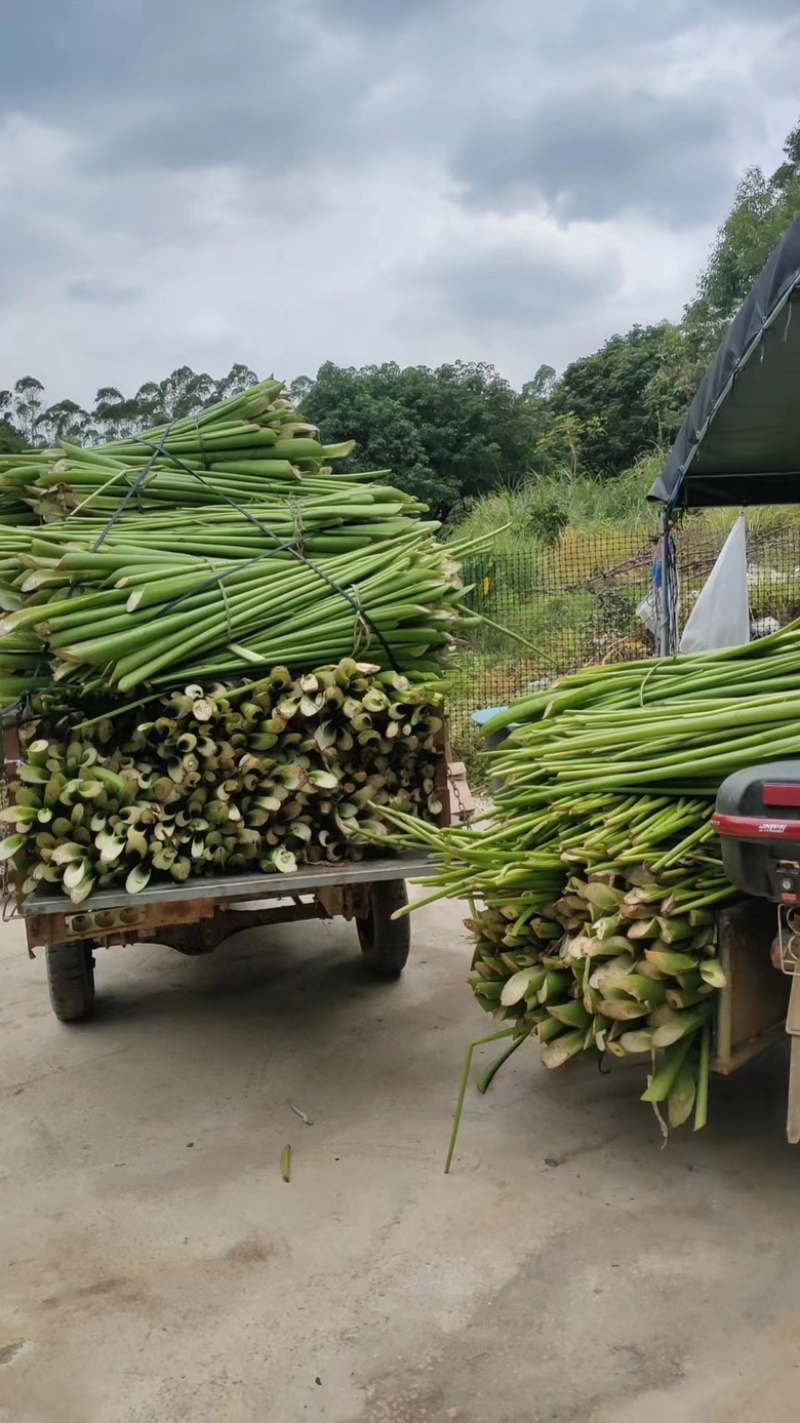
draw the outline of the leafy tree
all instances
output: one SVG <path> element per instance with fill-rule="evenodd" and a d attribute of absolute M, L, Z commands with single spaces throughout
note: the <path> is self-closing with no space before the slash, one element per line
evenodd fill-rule
<path fill-rule="evenodd" d="M 0 455 L 19 452 L 25 448 L 25 440 L 21 433 L 17 430 L 8 418 L 0 414 Z"/>
<path fill-rule="evenodd" d="M 45 404 L 45 390 L 41 382 L 33 376 L 26 376 L 17 381 L 13 390 L 0 391 L 0 452 L 14 451 L 29 446 L 44 446 L 63 440 L 75 443 L 90 443 L 98 437 L 89 415 L 72 400 L 63 400 L 49 407 Z"/>
<path fill-rule="evenodd" d="M 666 446 L 677 432 L 707 365 L 684 326 L 675 326 L 664 322 L 664 341 L 658 364 L 644 391 L 643 399 L 645 408 L 656 431 L 655 442 L 658 447 Z"/>
<path fill-rule="evenodd" d="M 0 454 L 14 453 L 24 448 L 24 438 L 12 422 L 13 408 L 11 390 L 0 390 Z"/>
<path fill-rule="evenodd" d="M 699 279 L 696 298 L 686 309 L 684 324 L 690 355 L 708 360 L 718 344 L 726 326 L 740 306 L 773 249 L 800 211 L 800 127 L 799 123 L 787 137 L 783 150 L 784 160 L 768 178 L 758 166 L 749 167 L 739 184 L 731 211 L 719 231 L 708 261 Z"/>
<path fill-rule="evenodd" d="M 300 375 L 293 380 L 288 387 L 290 396 L 293 402 L 299 406 L 309 397 L 314 387 L 315 383 L 314 379 L 306 375 Z"/>
<path fill-rule="evenodd" d="M 548 444 L 561 441 L 566 449 L 571 469 L 607 476 L 631 466 L 640 454 L 676 432 L 679 411 L 671 409 L 656 381 L 673 348 L 675 329 L 668 321 L 650 327 L 635 326 L 625 335 L 614 335 L 595 353 L 571 363 L 555 385 L 549 404 L 557 431 Z"/>
<path fill-rule="evenodd" d="M 13 390 L 0 390 L 0 452 L 13 451 L 18 447 L 50 445 L 62 441 L 89 445 L 104 441 L 129 438 L 149 427 L 196 414 L 210 405 L 236 396 L 258 382 L 258 376 L 246 364 L 236 363 L 224 377 L 216 379 L 205 373 L 196 373 L 189 366 L 180 367 L 163 380 L 144 383 L 133 396 L 125 396 L 117 387 L 107 386 L 98 389 L 91 413 L 68 398 L 47 406 L 43 385 L 36 377 L 26 376 L 17 381 Z"/>
<path fill-rule="evenodd" d="M 555 416 L 550 422 L 547 430 L 537 441 L 536 452 L 548 466 L 567 467 L 571 480 L 578 477 L 581 452 L 586 442 L 601 439 L 604 433 L 602 422 L 599 417 L 593 415 L 583 420 L 570 409 L 564 414 Z"/>
<path fill-rule="evenodd" d="M 237 362 L 222 379 L 215 379 L 206 373 L 197 373 L 187 366 L 178 368 L 162 381 L 145 382 L 132 397 L 125 397 L 117 387 L 102 387 L 97 393 L 91 419 L 103 441 L 128 438 L 146 429 L 197 414 L 210 405 L 232 398 L 258 382 L 258 376 L 247 366 Z"/>
<path fill-rule="evenodd" d="M 177 369 L 160 382 L 147 382 L 140 387 L 133 399 L 134 407 L 138 408 L 140 426 L 155 426 L 181 419 L 198 411 L 213 401 L 215 386 L 213 378 L 205 373 L 195 373 L 188 365 Z"/>
<path fill-rule="evenodd" d="M 306 378 L 297 383 L 305 416 L 319 427 L 325 440 L 356 438 L 358 448 L 350 467 L 388 469 L 397 485 L 424 499 L 439 518 L 446 518 L 460 502 L 502 483 L 516 483 L 530 471 L 532 454 L 541 425 L 532 406 L 488 364 L 456 362 L 434 370 L 421 366 L 402 369 L 395 363 L 360 368 L 341 368 L 329 362 L 323 365 L 310 389 Z"/>
<path fill-rule="evenodd" d="M 525 400 L 534 403 L 542 403 L 548 401 L 551 397 L 557 381 L 557 374 L 555 368 L 547 364 L 541 364 L 532 380 L 524 384 L 522 388 L 522 395 Z"/>
<path fill-rule="evenodd" d="M 127 400 L 116 387 L 102 387 L 97 392 L 91 417 L 102 441 L 109 441 L 129 438 L 147 423 L 140 405 L 135 397 Z"/>
<path fill-rule="evenodd" d="M 97 431 L 89 414 L 73 401 L 65 399 L 45 409 L 36 420 L 35 431 L 37 444 L 51 445 L 64 441 L 74 444 L 91 444 L 97 442 Z"/>
<path fill-rule="evenodd" d="M 44 385 L 34 376 L 24 376 L 15 383 L 12 399 L 14 415 L 14 422 L 23 434 L 29 446 L 37 444 L 37 424 L 45 409 Z"/>
<path fill-rule="evenodd" d="M 235 363 L 226 376 L 214 383 L 210 398 L 203 405 L 212 404 L 233 398 L 249 389 L 259 381 L 258 375 L 244 363 Z M 187 413 L 196 413 L 193 410 Z"/>

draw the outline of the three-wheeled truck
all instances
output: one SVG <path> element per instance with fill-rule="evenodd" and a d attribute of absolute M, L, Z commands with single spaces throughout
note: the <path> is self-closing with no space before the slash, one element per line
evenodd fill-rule
<path fill-rule="evenodd" d="M 793 1144 L 800 1142 L 800 761 L 781 761 L 737 772 L 728 778 L 720 788 L 713 822 L 721 840 L 724 866 L 730 881 L 750 897 L 747 902 L 768 912 L 761 930 L 761 948 L 769 934 L 771 964 L 782 971 L 783 994 L 778 996 L 774 983 L 765 977 L 763 953 L 758 961 L 752 957 L 759 946 L 759 934 L 749 934 L 745 964 L 755 965 L 756 978 L 750 982 L 750 995 L 757 1006 L 764 998 L 754 990 L 761 983 L 772 996 L 772 1013 L 783 1010 L 791 1040 L 787 1125 L 787 1138 Z"/>
<path fill-rule="evenodd" d="M 45 884 L 18 906 L 26 928 L 29 952 L 44 949 L 51 1006 L 61 1022 L 72 1023 L 89 1018 L 95 1003 L 95 961 L 98 948 L 154 942 L 193 956 L 211 953 L 232 935 L 252 927 L 305 920 L 329 920 L 338 916 L 354 922 L 365 966 L 375 974 L 392 977 L 403 972 L 410 950 L 410 918 L 392 919 L 393 913 L 408 904 L 407 881 L 424 875 L 430 863 L 425 855 L 397 855 L 307 866 L 286 874 L 255 872 L 152 884 L 132 896 L 123 887 L 95 892 L 80 909 Z M 470 813 L 472 804 L 463 763 L 451 762 L 447 734 L 442 734 L 442 754 L 435 781 L 443 825 Z M 12 717 L 3 726 L 4 785 L 12 782 L 20 753 L 17 727 Z"/>
<path fill-rule="evenodd" d="M 408 903 L 406 879 L 424 875 L 428 862 L 424 857 L 395 857 L 307 867 L 286 875 L 252 873 L 153 885 L 131 896 L 123 888 L 96 892 L 85 906 L 73 908 L 63 895 L 37 891 L 21 904 L 30 951 L 44 947 L 51 1005 L 61 1022 L 81 1021 L 90 1015 L 95 1001 L 95 956 L 98 948 L 138 943 L 157 943 L 190 955 L 209 954 L 232 935 L 251 927 L 340 916 L 355 923 L 364 964 L 377 975 L 398 976 L 406 964 L 410 946 L 409 917 L 393 920 L 392 913 Z"/>
<path fill-rule="evenodd" d="M 672 528 L 682 513 L 703 508 L 790 507 L 800 504 L 800 421 L 796 399 L 800 366 L 800 221 L 797 217 L 776 246 L 730 325 L 695 395 L 664 466 L 647 497 L 661 509 L 659 653 L 667 657 L 677 653 L 678 585 Z M 800 764 L 788 762 L 737 773 L 720 788 L 715 824 L 722 838 L 724 866 L 731 881 L 750 898 L 720 916 L 721 955 L 730 983 L 721 994 L 717 1044 L 732 1044 L 731 1062 L 736 1065 L 782 1034 L 784 1023 L 792 1039 L 787 1132 L 790 1142 L 800 1142 L 800 900 Z M 731 949 L 726 949 L 726 921 L 738 922 Z"/>

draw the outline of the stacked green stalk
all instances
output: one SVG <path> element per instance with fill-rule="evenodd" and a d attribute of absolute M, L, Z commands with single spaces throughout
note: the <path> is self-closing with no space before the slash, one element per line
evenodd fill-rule
<path fill-rule="evenodd" d="M 437 544 L 438 523 L 425 519 L 426 506 L 366 474 L 335 475 L 329 462 L 349 454 L 352 444 L 324 447 L 292 408 L 278 382 L 267 382 L 235 400 L 135 439 L 84 450 L 69 446 L 0 458 L 0 490 L 24 498 L 47 523 L 0 530 L 0 688 L 12 702 L 21 672 L 120 697 L 144 685 L 167 687 L 192 679 L 253 675 L 279 664 L 300 672 L 353 655 L 368 657 L 384 669 L 429 677 L 457 634 L 478 620 L 461 605 L 466 592 L 458 577 L 459 546 Z"/>
<path fill-rule="evenodd" d="M 0 457 L 0 490 L 5 497 L 26 503 L 43 519 L 59 519 L 72 510 L 107 518 L 116 513 L 122 500 L 138 482 L 135 498 L 139 509 L 211 505 L 232 499 L 241 504 L 257 501 L 270 494 L 287 495 L 299 486 L 322 492 L 330 482 L 330 461 L 348 455 L 353 447 L 351 442 L 325 447 L 317 440 L 317 431 L 298 417 L 281 382 L 271 380 L 197 415 L 144 432 L 134 439 L 107 443 L 87 450 L 62 441 L 58 448 Z M 349 476 L 349 484 L 371 479 L 372 475 Z"/>
<path fill-rule="evenodd" d="M 245 540 L 238 558 L 217 555 L 200 527 L 193 530 L 194 553 L 162 552 L 146 528 L 96 550 L 88 544 L 59 548 L 55 559 L 42 552 L 46 542 L 35 540 L 31 553 L 16 556 L 23 569 L 13 581 L 11 592 L 18 592 L 23 606 L 2 618 L 0 637 L 34 637 L 58 680 L 102 681 L 123 694 L 147 682 L 167 686 L 191 677 L 234 676 L 284 663 L 299 671 L 357 652 L 387 668 L 430 670 L 436 658 L 474 618 L 460 607 L 464 593 L 444 564 L 442 551 L 425 530 L 408 521 L 407 530 L 348 553 L 288 558 L 267 552 L 252 558 Z"/>
<path fill-rule="evenodd" d="M 25 892 L 53 883 L 79 903 L 95 889 L 123 884 L 133 893 L 149 880 L 258 867 L 269 873 L 307 863 L 360 857 L 383 835 L 383 808 L 428 819 L 442 811 L 434 792 L 442 659 L 459 632 L 473 624 L 455 561 L 469 546 L 440 545 L 426 506 L 368 473 L 336 474 L 335 463 L 351 453 L 352 443 L 325 446 L 295 412 L 280 382 L 268 381 L 226 403 L 134 438 L 85 449 L 68 444 L 0 459 L 0 706 L 22 708 L 24 755 L 15 805 L 2 817 L 11 830 L 1 853 L 15 862 Z"/>
<path fill-rule="evenodd" d="M 0 845 L 0 856 L 14 861 L 22 895 L 47 886 L 62 890 L 78 905 L 95 890 L 122 886 L 133 895 L 153 880 L 184 881 L 191 876 L 251 870 L 291 872 L 301 863 L 334 863 L 371 854 L 388 833 L 382 817 L 386 807 L 434 821 L 442 812 L 435 788 L 441 757 L 441 686 L 416 684 L 397 674 L 347 659 L 294 680 L 283 666 L 256 683 L 209 689 L 191 685 L 172 695 L 151 696 L 145 705 L 86 719 L 86 709 L 55 710 L 48 696 L 33 698 L 35 715 L 22 727 L 23 756 L 11 806 L 0 817 L 12 832 Z"/>
<path fill-rule="evenodd" d="M 557 848 L 561 866 L 559 887 L 537 893 L 495 884 L 468 925 L 477 937 L 470 984 L 482 1008 L 513 1027 L 515 1038 L 534 1034 L 540 1039 L 544 1064 L 552 1069 L 587 1051 L 622 1057 L 666 1051 L 664 1064 L 648 1084 L 642 1100 L 666 1104 L 670 1128 L 680 1126 L 696 1107 L 696 1125 L 704 1126 L 708 1063 L 703 1048 L 713 1021 L 715 995 L 725 982 L 718 957 L 715 909 L 735 894 L 725 881 L 704 801 L 654 799 L 636 806 L 619 795 L 581 820 L 579 805 L 555 807 L 565 817 Z M 601 854 L 606 867 L 591 868 Z M 574 866 L 565 877 L 564 861 Z"/>
<path fill-rule="evenodd" d="M 725 981 L 717 955 L 716 909 L 736 894 L 725 878 L 709 817 L 712 805 L 702 798 L 659 796 L 637 797 L 612 793 L 558 799 L 529 816 L 498 821 L 498 813 L 485 831 L 415 826 L 402 815 L 386 812 L 406 843 L 423 844 L 445 856 L 445 864 L 428 882 L 433 897 L 467 895 L 474 906 L 466 924 L 476 939 L 470 984 L 480 1006 L 511 1028 L 515 1039 L 538 1036 L 545 1065 L 553 1069 L 586 1052 L 632 1057 L 667 1050 L 664 1068 L 648 1085 L 643 1100 L 667 1104 L 670 1127 L 680 1125 L 698 1105 L 697 1125 L 704 1125 L 708 1063 L 702 1049 L 713 1019 L 714 997 Z"/>
<path fill-rule="evenodd" d="M 800 624 L 743 648 L 664 661 L 593 668 L 563 679 L 547 692 L 522 700 L 487 725 L 487 733 L 514 726 L 508 741 L 486 758 L 498 792 L 486 825 L 443 830 L 414 824 L 389 810 L 400 843 L 424 844 L 445 861 L 426 884 L 430 892 L 422 901 L 465 896 L 473 906 L 468 924 L 476 939 L 471 985 L 481 1006 L 508 1024 L 516 1039 L 538 1036 L 546 1066 L 555 1067 L 585 1053 L 660 1054 L 644 1099 L 665 1106 L 671 1126 L 684 1122 L 694 1108 L 696 1126 L 705 1125 L 709 1058 L 716 994 L 725 984 L 717 953 L 717 911 L 736 896 L 723 871 L 718 840 L 710 823 L 717 789 L 726 775 L 751 765 L 800 754 Z"/>

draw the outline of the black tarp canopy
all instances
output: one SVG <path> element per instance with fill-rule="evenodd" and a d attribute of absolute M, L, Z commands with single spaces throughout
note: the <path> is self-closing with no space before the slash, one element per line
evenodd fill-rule
<path fill-rule="evenodd" d="M 798 217 L 775 248 L 730 327 L 695 396 L 663 472 L 650 491 L 648 498 L 674 508 L 800 503 L 800 221 Z"/>

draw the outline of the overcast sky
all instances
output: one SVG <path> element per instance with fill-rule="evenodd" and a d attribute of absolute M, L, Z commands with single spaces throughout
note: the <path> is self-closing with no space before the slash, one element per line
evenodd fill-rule
<path fill-rule="evenodd" d="M 46 382 L 48 397 L 90 401 L 100 383 L 131 389 L 184 363 L 219 375 L 240 359 L 264 375 L 313 374 L 325 358 L 348 364 L 486 359 L 519 385 L 544 361 L 559 367 L 634 323 L 679 316 L 745 165 L 777 166 L 784 136 L 797 120 L 800 25 L 793 0 L 282 0 L 27 0 L 4 8 L 0 45 L 0 387 L 29 372 Z"/>

